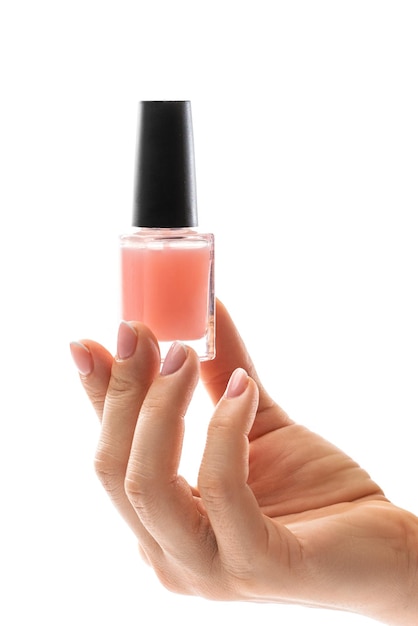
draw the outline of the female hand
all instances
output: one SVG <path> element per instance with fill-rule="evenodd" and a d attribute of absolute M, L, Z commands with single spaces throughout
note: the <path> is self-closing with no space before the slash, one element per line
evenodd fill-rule
<path fill-rule="evenodd" d="M 96 471 L 110 497 L 137 537 L 142 554 L 167 588 L 177 592 L 221 600 L 249 600 L 305 604 L 354 611 L 389 624 L 416 624 L 418 620 L 417 580 L 418 550 L 418 524 L 415 516 L 392 505 L 365 471 L 336 447 L 291 420 L 263 389 L 244 345 L 225 308 L 217 302 L 217 353 L 216 360 L 200 364 L 194 351 L 180 344 L 173 345 L 160 373 L 160 359 L 157 343 L 149 329 L 139 323 L 121 324 L 116 358 L 90 339 L 71 346 L 80 371 L 80 379 L 102 423 L 96 458 Z M 209 427 L 197 488 L 189 485 L 178 473 L 183 437 L 183 418 L 200 375 L 216 406 Z"/>

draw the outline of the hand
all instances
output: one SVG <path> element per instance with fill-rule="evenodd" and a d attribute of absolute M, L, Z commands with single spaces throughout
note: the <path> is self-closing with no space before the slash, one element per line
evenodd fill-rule
<path fill-rule="evenodd" d="M 291 420 L 263 389 L 244 345 L 223 305 L 217 303 L 217 353 L 216 360 L 200 364 L 193 350 L 175 343 L 160 372 L 158 346 L 150 330 L 138 323 L 121 324 L 118 341 L 118 355 L 115 359 L 102 346 L 89 340 L 73 345 L 73 354 L 79 366 L 81 381 L 102 423 L 96 459 L 97 474 L 114 503 L 137 537 L 142 555 L 154 569 L 164 585 L 173 591 L 222 600 L 246 600 L 306 604 L 347 610 L 367 615 L 389 624 L 416 624 L 418 620 L 417 584 L 418 524 L 415 516 L 392 505 L 366 472 L 336 447 Z M 183 418 L 200 375 L 215 405 L 196 489 L 177 474 L 182 445 Z"/>

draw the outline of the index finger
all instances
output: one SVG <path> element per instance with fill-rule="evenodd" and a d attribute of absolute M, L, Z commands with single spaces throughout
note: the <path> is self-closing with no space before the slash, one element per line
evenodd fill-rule
<path fill-rule="evenodd" d="M 273 407 L 278 407 L 262 385 L 253 363 L 242 339 L 225 306 L 217 299 L 216 306 L 216 355 L 215 359 L 201 363 L 201 379 L 212 400 L 216 404 L 223 395 L 233 371 L 238 368 L 244 369 L 252 379 L 256 381 L 259 391 L 259 402 L 258 411 L 262 412 Z"/>

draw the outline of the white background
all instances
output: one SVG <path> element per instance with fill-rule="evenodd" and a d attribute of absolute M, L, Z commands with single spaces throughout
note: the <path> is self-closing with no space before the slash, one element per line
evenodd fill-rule
<path fill-rule="evenodd" d="M 231 311 L 268 389 L 290 416 L 335 442 L 367 469 L 395 503 L 418 513 L 416 431 L 418 414 L 417 183 L 418 149 L 418 15 L 415 1 L 218 1 L 2 1 L 0 13 L 1 394 L 0 449 L 1 511 L 1 586 L 0 621 L 6 625 L 154 624 L 168 615 L 172 624 L 252 623 L 359 625 L 372 623 L 367 618 L 321 610 L 273 605 L 218 604 L 169 594 L 137 556 L 135 543 L 100 488 L 91 465 L 99 429 L 69 356 L 68 341 L 89 336 L 114 350 L 118 321 L 118 234 L 130 226 L 137 104 L 140 99 L 191 99 L 193 108 L 199 207 L 202 228 L 214 231 L 217 239 L 217 293 Z M 188 417 L 183 472 L 193 480 L 211 408 L 200 388 Z"/>

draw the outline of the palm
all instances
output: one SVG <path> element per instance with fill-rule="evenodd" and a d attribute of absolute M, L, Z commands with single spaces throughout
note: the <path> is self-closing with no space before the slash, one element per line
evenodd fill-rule
<path fill-rule="evenodd" d="M 309 578 L 308 588 L 301 585 L 301 578 L 296 576 L 296 585 L 302 604 L 312 593 L 313 603 L 322 606 L 344 606 L 354 589 L 360 605 L 368 602 L 371 591 L 370 580 L 380 582 L 376 574 L 376 563 L 380 564 L 382 573 L 393 570 L 395 580 L 400 563 L 397 554 L 406 547 L 399 544 L 399 510 L 386 499 L 382 491 L 364 470 L 338 448 L 301 426 L 291 422 L 271 429 L 272 422 L 283 422 L 283 414 L 278 407 L 271 407 L 268 419 L 271 427 L 263 432 L 250 433 L 250 443 L 248 483 L 264 516 L 271 546 L 276 545 L 276 554 L 280 554 L 286 537 L 289 570 L 286 576 L 299 571 L 301 553 L 308 572 L 313 562 L 313 571 L 325 571 L 325 580 L 333 580 L 333 586 L 322 585 L 320 576 L 317 580 Z M 388 584 L 383 574 L 383 585 Z"/>
<path fill-rule="evenodd" d="M 355 462 L 336 447 L 302 426 L 290 422 L 286 425 L 257 433 L 255 437 L 250 436 L 249 476 L 248 481 L 263 513 L 272 518 L 296 516 L 310 517 L 316 516 L 320 509 L 344 503 L 350 503 L 370 498 L 381 500 L 385 499 L 381 490 Z M 270 408 L 267 422 L 275 422 L 275 412 L 280 422 L 281 410 L 275 406 Z"/>

